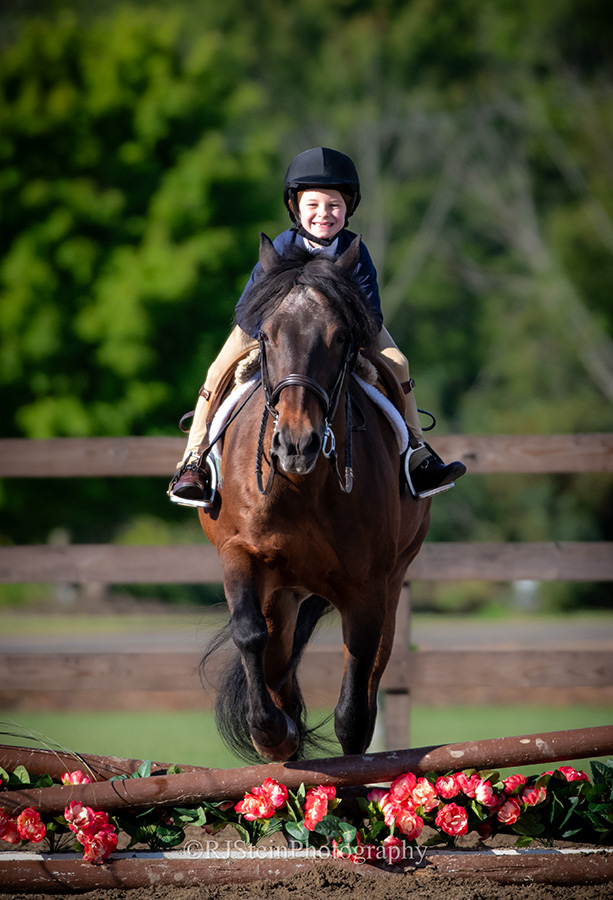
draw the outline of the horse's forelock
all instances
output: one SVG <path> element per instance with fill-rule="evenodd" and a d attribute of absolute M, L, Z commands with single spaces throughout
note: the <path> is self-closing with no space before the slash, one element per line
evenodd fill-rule
<path fill-rule="evenodd" d="M 278 265 L 261 274 L 244 299 L 242 306 L 242 328 L 251 333 L 257 331 L 264 320 L 272 315 L 292 289 L 299 286 L 311 288 L 325 297 L 332 312 L 343 322 L 350 332 L 356 347 L 367 347 L 373 345 L 378 332 L 378 326 L 365 297 L 352 273 L 334 265 L 334 261 L 322 256 L 316 256 L 298 249 L 294 254 L 281 257 Z"/>
<path fill-rule="evenodd" d="M 339 319 L 344 322 L 351 334 L 356 347 L 367 347 L 373 344 L 378 332 L 378 325 L 367 301 L 352 272 L 336 266 L 332 260 L 324 257 L 317 257 L 304 267 L 298 279 L 298 283 L 309 287 L 323 295 L 326 299 L 330 308 Z"/>

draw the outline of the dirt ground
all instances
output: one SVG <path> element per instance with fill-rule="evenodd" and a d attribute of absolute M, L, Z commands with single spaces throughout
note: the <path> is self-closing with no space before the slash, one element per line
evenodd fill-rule
<path fill-rule="evenodd" d="M 185 888 L 159 886 L 127 890 L 101 890 L 78 895 L 81 900 L 299 900 L 391 900 L 443 900 L 543 900 L 610 900 L 613 896 L 613 884 L 579 885 L 562 885 L 530 884 L 504 885 L 485 880 L 460 880 L 422 874 L 402 874 L 374 877 L 340 869 L 330 863 L 307 872 L 292 876 L 282 881 L 269 880 L 239 885 L 208 886 Z M 31 900 L 51 900 L 48 894 L 15 894 L 14 897 L 27 897 Z"/>

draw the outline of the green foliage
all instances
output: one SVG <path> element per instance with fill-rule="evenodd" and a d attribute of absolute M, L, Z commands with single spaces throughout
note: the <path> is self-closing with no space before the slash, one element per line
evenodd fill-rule
<path fill-rule="evenodd" d="M 350 0 L 247 3 L 87 3 L 75 0 L 70 4 L 31 4 L 35 16 L 22 22 L 5 12 L 7 43 L 0 61 L 0 223 L 4 239 L 0 276 L 0 383 L 6 436 L 41 437 L 172 433 L 179 416 L 193 406 L 197 389 L 230 327 L 234 305 L 254 262 L 259 230 L 278 232 L 287 220 L 279 198 L 283 169 L 295 152 L 320 143 L 341 147 L 356 159 L 365 197 L 352 223 L 363 234 L 379 271 L 386 323 L 410 360 L 419 405 L 436 413 L 443 431 L 521 434 L 603 431 L 613 428 L 613 172 L 611 168 L 611 24 L 597 0 L 552 4 L 427 0 Z M 494 531 L 500 539 L 605 539 L 610 532 L 610 477 L 569 479 L 471 479 L 435 505 L 432 539 L 479 538 Z M 108 539 L 138 510 L 174 522 L 161 482 L 46 483 L 42 508 L 40 485 L 11 482 L 2 541 L 42 539 L 55 524 L 69 528 L 77 540 Z M 27 521 L 36 504 L 36 524 Z"/>
<path fill-rule="evenodd" d="M 250 271 L 256 229 L 268 213 L 262 187 L 272 155 L 264 140 L 248 135 L 243 125 L 261 111 L 260 91 L 245 75 L 240 54 L 217 33 L 208 31 L 188 39 L 187 24 L 179 14 L 122 11 L 112 18 L 81 29 L 73 17 L 63 17 L 53 26 L 33 21 L 2 60 L 2 226 L 9 247 L 2 264 L 2 339 L 5 350 L 0 378 L 6 394 L 9 432 L 35 437 L 146 433 L 172 422 L 181 403 L 190 403 L 215 346 L 223 340 L 231 319 L 238 284 Z"/>

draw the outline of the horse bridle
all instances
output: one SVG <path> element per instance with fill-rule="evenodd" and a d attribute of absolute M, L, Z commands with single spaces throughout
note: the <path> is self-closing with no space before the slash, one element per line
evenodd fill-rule
<path fill-rule="evenodd" d="M 348 344 L 335 382 L 329 394 L 315 379 L 301 373 L 291 373 L 278 381 L 273 387 L 271 383 L 266 350 L 266 337 L 261 330 L 258 336 L 260 352 L 261 380 L 265 401 L 256 454 L 256 478 L 258 490 L 263 496 L 270 492 L 276 471 L 276 456 L 270 452 L 270 470 L 267 484 L 263 485 L 262 474 L 263 442 L 269 415 L 274 419 L 276 429 L 279 415 L 276 405 L 283 390 L 295 386 L 302 387 L 314 394 L 320 402 L 325 416 L 325 428 L 321 451 L 336 470 L 342 490 L 348 494 L 352 489 L 354 476 L 351 461 L 351 400 L 348 390 L 346 394 L 347 430 L 345 448 L 345 476 L 343 480 L 338 468 L 335 437 L 332 426 L 339 402 L 343 383 L 348 372 L 355 365 L 356 353 L 351 343 Z"/>

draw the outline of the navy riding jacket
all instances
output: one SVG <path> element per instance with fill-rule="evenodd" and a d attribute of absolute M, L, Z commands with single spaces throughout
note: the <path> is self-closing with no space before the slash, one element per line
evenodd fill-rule
<path fill-rule="evenodd" d="M 381 329 L 383 321 L 376 270 L 365 244 L 361 242 L 360 247 L 360 258 L 354 273 L 355 277 L 365 296 Z M 273 242 L 274 247 L 281 256 L 294 247 L 298 235 L 296 229 L 291 228 L 281 233 Z M 254 268 L 247 284 L 237 304 L 235 311 L 236 324 L 241 328 L 241 307 L 247 293 L 260 276 L 262 271 L 259 261 Z M 356 234 L 343 228 L 338 235 L 338 242 L 335 249 L 335 257 L 341 255 L 350 245 Z M 257 331 L 251 337 L 258 338 Z M 303 246 L 302 241 L 299 246 Z"/>

